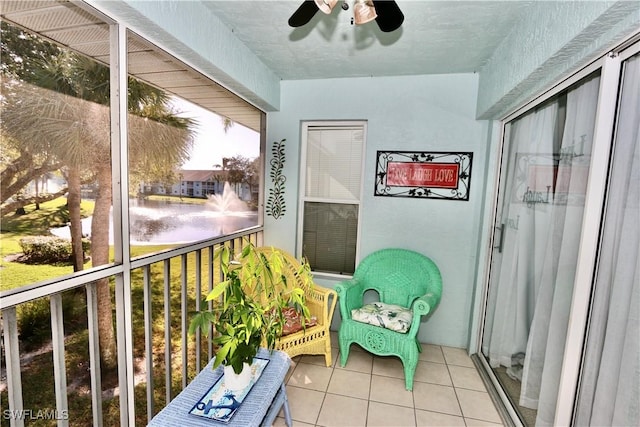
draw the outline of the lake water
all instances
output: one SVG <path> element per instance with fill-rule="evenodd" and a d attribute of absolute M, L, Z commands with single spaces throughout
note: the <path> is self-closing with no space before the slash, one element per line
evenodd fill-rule
<path fill-rule="evenodd" d="M 204 204 L 198 204 L 152 201 L 141 199 L 129 199 L 131 245 L 171 244 L 186 243 L 203 240 L 231 233 L 239 230 L 257 225 L 257 212 L 245 210 L 237 206 L 232 210 L 227 210 L 212 200 Z M 70 238 L 70 231 L 68 226 L 50 230 L 55 235 L 66 238 Z M 82 220 L 83 234 L 90 235 L 91 229 L 91 217 Z M 110 221 L 110 242 L 113 243 L 113 225 Z"/>

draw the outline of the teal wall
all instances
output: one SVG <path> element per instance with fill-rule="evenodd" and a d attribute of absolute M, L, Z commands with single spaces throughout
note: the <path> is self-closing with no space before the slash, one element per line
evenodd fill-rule
<path fill-rule="evenodd" d="M 482 211 L 489 131 L 489 123 L 475 120 L 478 78 L 475 74 L 374 78 L 334 79 L 281 82 L 281 110 L 267 114 L 267 153 L 272 142 L 286 138 L 286 215 L 278 220 L 265 216 L 265 242 L 295 252 L 296 246 L 298 185 L 301 120 L 368 120 L 361 219 L 360 257 L 384 247 L 402 247 L 418 251 L 432 258 L 439 267 L 443 277 L 443 299 L 433 317 L 421 327 L 420 339 L 425 342 L 461 347 L 467 344 L 480 231 L 480 217 Z M 377 150 L 434 151 L 469 151 L 474 153 L 469 201 L 374 197 L 375 163 Z M 332 286 L 336 280 L 319 278 L 320 283 Z"/>
<path fill-rule="evenodd" d="M 482 118 L 502 118 L 535 96 L 604 54 L 635 30 L 640 29 L 640 1 L 557 1 L 533 2 L 526 18 L 515 26 L 511 34 L 502 41 L 492 56 L 480 70 L 479 94 L 477 105 L 477 117 Z"/>
<path fill-rule="evenodd" d="M 267 112 L 267 144 L 286 138 L 287 213 L 281 220 L 265 217 L 266 242 L 295 252 L 297 224 L 297 187 L 301 120 L 368 120 L 368 130 L 360 252 L 360 257 L 382 247 L 399 246 L 414 249 L 432 257 L 441 268 L 444 280 L 443 300 L 433 318 L 424 325 L 420 338 L 426 342 L 472 348 L 478 330 L 491 227 L 492 203 L 498 167 L 497 157 L 499 134 L 499 123 L 474 119 L 499 119 L 612 48 L 640 25 L 640 1 L 533 2 L 534 8 L 504 41 L 477 74 L 294 81 L 282 81 L 269 69 L 201 2 L 172 0 L 138 1 L 87 0 L 92 5 Z M 376 150 L 474 151 L 470 198 L 469 202 L 373 197 Z M 319 278 L 320 283 L 332 286 L 336 281 Z"/>

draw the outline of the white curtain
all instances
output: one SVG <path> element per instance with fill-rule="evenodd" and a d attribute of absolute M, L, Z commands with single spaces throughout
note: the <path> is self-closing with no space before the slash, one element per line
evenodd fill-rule
<path fill-rule="evenodd" d="M 493 313 L 488 313 L 483 348 L 492 367 L 505 366 L 510 377 L 522 380 L 519 405 L 538 410 L 537 425 L 551 425 L 553 421 L 578 252 L 600 78 L 596 76 L 589 78 L 559 98 L 514 121 L 511 130 L 511 145 L 508 161 L 509 167 L 500 219 L 503 224 L 504 242 L 498 272 L 494 277 L 489 297 L 489 306 L 494 308 Z"/>
<path fill-rule="evenodd" d="M 495 367 L 502 366 L 512 368 L 511 375 L 519 376 L 518 357 L 525 352 L 532 318 L 534 299 L 531 294 L 533 289 L 530 285 L 540 273 L 534 262 L 541 258 L 543 246 L 534 244 L 530 238 L 537 228 L 544 228 L 548 222 L 548 207 L 544 204 L 526 204 L 522 199 L 527 190 L 527 171 L 531 162 L 552 160 L 553 146 L 553 134 L 558 111 L 558 104 L 553 102 L 527 114 L 512 124 L 508 160 L 507 182 L 501 217 L 503 246 L 499 273 L 494 277 L 498 280 L 492 282 L 489 307 L 495 308 L 486 325 L 486 337 L 484 341 L 491 366 Z"/>
<path fill-rule="evenodd" d="M 540 279 L 533 318 L 524 362 L 520 404 L 526 407 L 538 409 L 536 425 L 553 425 L 558 389 L 576 268 L 584 208 L 584 199 L 589 167 L 599 84 L 599 78 L 592 78 L 567 94 L 566 118 L 560 151 L 554 202 L 551 208 L 551 224 L 548 230 Z"/>
<path fill-rule="evenodd" d="M 606 220 L 604 228 L 594 292 L 576 420 L 576 425 L 629 426 L 640 425 L 640 254 L 640 59 L 637 55 L 625 63 L 624 74 L 606 213 Z"/>

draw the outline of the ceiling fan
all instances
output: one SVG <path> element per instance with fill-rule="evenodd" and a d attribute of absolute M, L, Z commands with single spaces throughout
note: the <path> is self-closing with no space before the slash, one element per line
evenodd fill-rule
<path fill-rule="evenodd" d="M 402 24 L 405 17 L 395 1 L 391 0 L 355 0 L 354 5 L 354 15 L 352 23 L 359 25 L 375 20 L 382 32 L 390 32 L 399 28 Z M 308 23 L 315 15 L 319 10 L 326 14 L 330 14 L 335 6 L 341 0 L 305 0 L 293 14 L 289 19 L 288 22 L 291 27 L 299 27 Z M 342 9 L 346 10 L 350 7 L 346 1 L 342 1 Z"/>

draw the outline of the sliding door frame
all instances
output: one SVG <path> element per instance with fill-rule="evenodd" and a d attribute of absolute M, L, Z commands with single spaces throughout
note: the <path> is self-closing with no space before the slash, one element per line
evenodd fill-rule
<path fill-rule="evenodd" d="M 566 424 L 572 424 L 575 418 L 584 361 L 585 342 L 589 328 L 592 300 L 592 287 L 597 277 L 599 264 L 599 252 L 601 245 L 602 233 L 599 233 L 595 248 L 597 252 L 593 264 L 588 267 L 592 268 L 591 287 L 583 289 L 583 293 L 578 295 L 570 316 L 581 319 L 584 329 L 577 327 L 568 331 L 567 344 L 574 358 L 578 359 L 578 363 L 569 363 L 566 357 L 563 366 L 563 375 L 561 379 L 560 392 L 569 393 L 576 396 L 571 407 L 556 408 L 556 421 L 560 420 Z M 624 86 L 623 76 L 624 72 L 623 62 L 640 53 L 640 33 L 632 43 L 627 43 L 618 50 L 615 50 L 609 55 L 617 60 L 617 83 L 615 87 L 615 99 L 613 107 L 613 119 L 611 123 L 610 138 L 610 150 L 606 175 L 602 180 L 605 193 L 602 204 L 601 217 L 606 219 L 606 202 L 610 181 L 611 167 L 615 150 L 615 142 L 617 138 L 617 123 L 620 111 L 620 104 L 619 99 Z M 613 65 L 611 71 L 616 71 Z M 601 228 L 605 226 L 603 222 Z"/>
<path fill-rule="evenodd" d="M 588 319 L 592 286 L 596 271 L 596 264 L 607 184 L 619 90 L 621 82 L 621 65 L 623 61 L 640 51 L 640 33 L 627 38 L 625 42 L 536 97 L 500 120 L 500 138 L 496 153 L 498 170 L 494 184 L 494 195 L 491 209 L 490 228 L 494 231 L 501 197 L 500 191 L 503 180 L 504 166 L 503 157 L 508 133 L 507 124 L 599 69 L 601 70 L 599 94 L 595 122 L 593 145 L 586 194 L 583 220 L 567 335 L 560 379 L 554 425 L 571 425 L 573 417 L 583 355 L 583 348 Z M 476 345 L 470 352 L 479 354 L 478 361 L 493 384 L 497 393 L 514 425 L 522 425 L 516 412 L 482 352 L 482 347 L 491 273 L 490 267 L 494 256 L 494 232 L 489 233 L 488 255 L 486 259 L 484 285 L 481 303 L 478 312 L 478 331 Z"/>
<path fill-rule="evenodd" d="M 602 68 L 590 169 L 588 178 L 583 221 L 569 319 L 564 355 L 562 365 L 554 423 L 556 425 L 570 425 L 572 417 L 581 362 L 584 339 L 595 271 L 595 265 L 599 244 L 599 238 L 602 226 L 603 210 L 612 144 L 613 126 L 615 117 L 620 71 L 620 60 L 618 54 L 612 53 L 605 58 Z"/>

